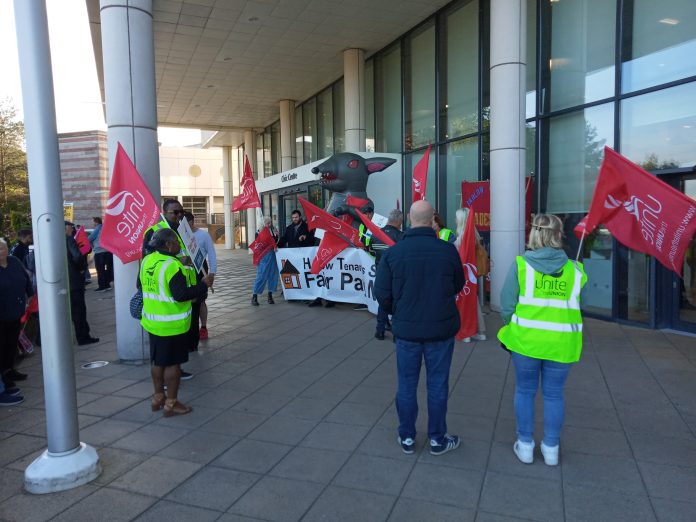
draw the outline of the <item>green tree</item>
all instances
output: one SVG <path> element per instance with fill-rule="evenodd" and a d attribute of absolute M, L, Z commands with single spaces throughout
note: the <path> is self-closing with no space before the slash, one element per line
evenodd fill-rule
<path fill-rule="evenodd" d="M 30 223 L 30 209 L 26 154 L 24 150 L 24 127 L 22 122 L 17 120 L 16 110 L 8 100 L 0 101 L 0 234 L 9 237 L 13 237 L 15 232 L 12 221 L 16 222 Z"/>

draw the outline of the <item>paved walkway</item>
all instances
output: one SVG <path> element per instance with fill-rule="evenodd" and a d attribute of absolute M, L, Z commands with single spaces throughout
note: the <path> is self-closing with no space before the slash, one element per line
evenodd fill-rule
<path fill-rule="evenodd" d="M 76 370 L 81 439 L 98 448 L 104 472 L 95 482 L 63 493 L 38 496 L 22 492 L 23 469 L 46 447 L 40 355 L 24 360 L 19 368 L 31 375 L 23 387 L 27 400 L 18 408 L 0 408 L 0 519 L 21 521 L 60 520 L 240 521 L 245 520 L 474 521 L 532 520 L 545 521 L 696 521 L 696 339 L 588 319 L 584 358 L 571 373 L 567 388 L 567 413 L 559 468 L 545 467 L 538 452 L 534 465 L 518 464 L 511 449 L 514 438 L 513 392 L 514 380 L 508 356 L 492 341 L 456 346 L 452 369 L 449 429 L 464 438 L 459 450 L 437 458 L 429 455 L 420 436 L 416 455 L 403 455 L 396 443 L 394 344 L 373 339 L 373 316 L 343 304 L 329 310 L 284 302 L 252 308 L 248 304 L 254 271 L 247 253 L 222 253 L 215 294 L 209 299 L 211 337 L 186 367 L 196 378 L 182 384 L 181 398 L 195 407 L 193 414 L 167 419 L 150 411 L 149 367 L 118 364 L 114 345 L 113 294 L 88 292 L 89 324 L 102 343 L 76 350 L 77 365 L 94 360 L 112 361 L 102 369 Z M 499 320 L 492 313 L 486 317 L 490 333 L 499 328 Z M 425 426 L 424 414 L 419 421 L 420 434 Z"/>

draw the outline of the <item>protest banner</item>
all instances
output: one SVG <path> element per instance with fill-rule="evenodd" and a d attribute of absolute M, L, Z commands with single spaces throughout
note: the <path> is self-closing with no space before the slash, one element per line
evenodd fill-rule
<path fill-rule="evenodd" d="M 188 219 L 182 219 L 177 229 L 177 231 L 183 242 L 195 268 L 197 272 L 201 272 L 206 256 L 203 250 L 199 248 L 193 232 L 187 220 Z"/>
<path fill-rule="evenodd" d="M 376 273 L 375 259 L 361 249 L 347 248 L 324 265 L 323 269 L 316 274 L 312 274 L 312 264 L 319 247 L 306 247 L 304 248 L 288 248 L 278 249 L 276 259 L 281 279 L 281 286 L 285 300 L 313 300 L 319 297 L 336 302 L 343 302 L 367 305 L 369 311 L 376 315 L 378 306 L 374 293 L 374 281 Z"/>

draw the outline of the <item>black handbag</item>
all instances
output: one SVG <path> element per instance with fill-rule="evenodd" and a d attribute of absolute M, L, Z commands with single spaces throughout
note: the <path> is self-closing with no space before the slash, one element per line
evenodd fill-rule
<path fill-rule="evenodd" d="M 138 289 L 132 297 L 130 301 L 130 315 L 135 319 L 139 320 L 142 318 L 143 304 L 143 296 L 142 289 Z"/>

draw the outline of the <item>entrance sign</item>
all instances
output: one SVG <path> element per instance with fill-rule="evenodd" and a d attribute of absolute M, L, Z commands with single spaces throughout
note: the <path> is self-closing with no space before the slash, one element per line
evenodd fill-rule
<path fill-rule="evenodd" d="M 278 249 L 276 256 L 284 296 L 285 300 L 313 300 L 319 297 L 332 301 L 367 305 L 369 311 L 376 315 L 378 306 L 374 293 L 374 284 L 376 269 L 374 258 L 363 250 L 354 248 L 347 248 L 328 262 L 318 274 L 311 273 L 312 263 L 317 253 L 318 247 L 307 247 L 303 248 L 288 248 Z"/>

